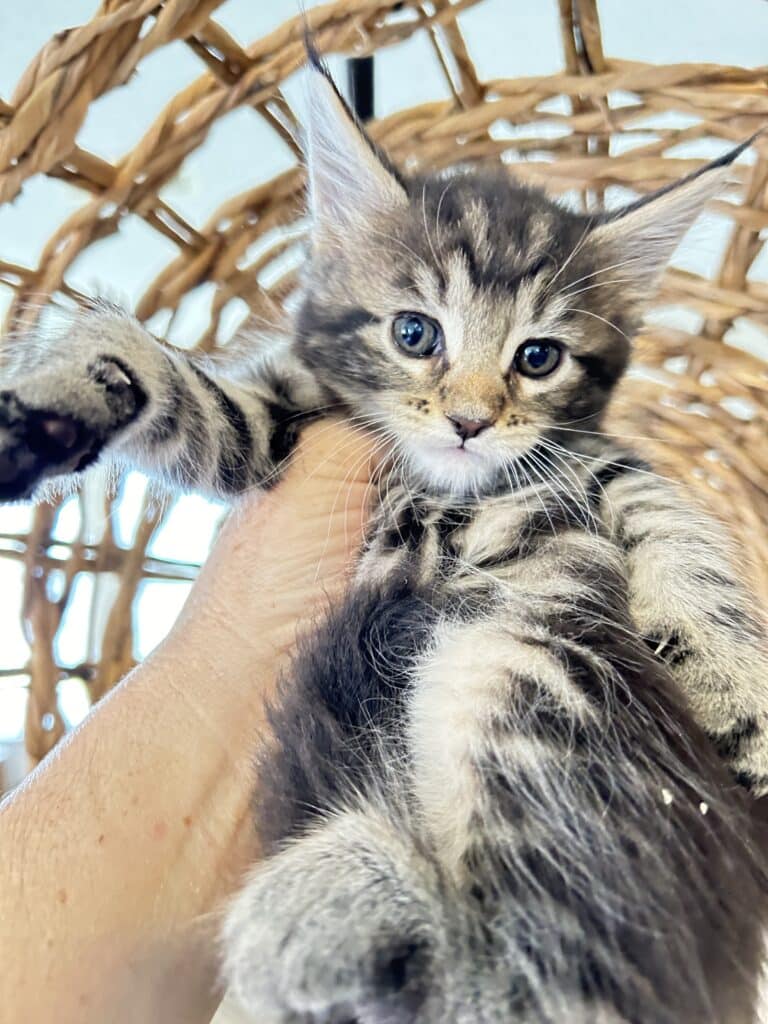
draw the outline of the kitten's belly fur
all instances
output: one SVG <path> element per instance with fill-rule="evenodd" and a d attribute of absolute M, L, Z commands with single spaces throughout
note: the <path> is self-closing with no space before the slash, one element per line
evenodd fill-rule
<path fill-rule="evenodd" d="M 328 929 L 349 927 L 349 949 L 334 951 L 342 960 L 366 944 L 346 915 L 368 916 L 378 945 L 372 959 L 412 963 L 388 997 L 396 1016 L 369 1019 L 426 1024 L 560 1021 L 653 1024 L 748 1020 L 750 994 L 737 983 L 738 968 L 712 942 L 716 934 L 728 948 L 752 949 L 755 930 L 750 915 L 723 914 L 717 891 L 751 887 L 721 814 L 722 770 L 705 749 L 691 750 L 688 736 L 696 734 L 661 663 L 649 656 L 623 619 L 619 600 L 614 623 L 588 624 L 584 617 L 615 592 L 617 567 L 610 545 L 574 530 L 541 544 L 538 572 L 527 560 L 468 583 L 457 558 L 480 545 L 471 520 L 450 531 L 440 528 L 441 516 L 424 515 L 418 528 L 410 521 L 396 546 L 391 525 L 374 538 L 347 601 L 304 645 L 274 716 L 278 744 L 261 765 L 257 795 L 258 831 L 286 875 L 317 877 L 319 853 L 309 852 L 331 834 L 335 851 L 349 842 L 349 879 L 344 879 L 344 853 L 338 854 L 338 877 L 324 882 L 346 906 L 342 922 L 327 908 Z M 252 961 L 264 939 L 262 915 L 277 911 L 242 901 L 229 958 Z M 380 902 L 365 902 L 373 882 L 351 881 L 359 861 L 376 860 L 391 886 Z M 234 981 L 249 1004 L 263 1002 L 274 978 L 257 987 L 252 967 Z M 377 1000 L 376 985 L 357 965 L 349 1006 Z M 285 944 L 299 932 L 287 897 Z M 592 566 L 594 592 L 587 593 L 578 579 L 585 564 Z M 376 836 L 375 849 L 360 858 L 353 845 Z M 390 915 L 392 901 L 412 909 L 401 921 Z M 378 562 L 379 579 L 370 585 L 371 569 L 366 559 Z M 660 928 L 669 930 L 663 941 L 648 941 Z M 257 882 L 240 899 L 253 900 Z M 692 839 L 675 848 L 679 833 Z"/>

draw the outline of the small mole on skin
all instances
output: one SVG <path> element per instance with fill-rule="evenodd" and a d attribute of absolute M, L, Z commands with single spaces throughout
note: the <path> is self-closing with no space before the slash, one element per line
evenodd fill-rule
<path fill-rule="evenodd" d="M 90 1005 L 91 1000 L 89 995 L 82 993 L 79 997 L 78 1001 L 81 1006 L 86 1006 Z"/>
<path fill-rule="evenodd" d="M 66 904 L 67 900 L 67 893 L 65 889 L 59 889 L 57 893 L 57 898 L 58 902 L 62 904 Z"/>
<path fill-rule="evenodd" d="M 103 844 L 105 839 L 105 835 L 104 834 L 100 834 L 97 841 L 99 845 Z"/>
<path fill-rule="evenodd" d="M 183 823 L 186 827 L 190 827 L 192 823 L 192 819 L 191 816 L 187 815 L 182 818 Z"/>
<path fill-rule="evenodd" d="M 167 826 L 165 822 L 159 820 L 154 823 L 152 831 L 153 839 L 160 840 L 164 839 L 167 833 Z"/>

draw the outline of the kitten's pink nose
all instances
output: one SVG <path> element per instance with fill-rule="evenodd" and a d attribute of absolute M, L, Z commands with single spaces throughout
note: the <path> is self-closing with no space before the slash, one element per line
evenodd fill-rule
<path fill-rule="evenodd" d="M 457 415 L 445 414 L 452 424 L 457 435 L 464 441 L 475 437 L 492 425 L 493 421 L 488 419 L 478 420 L 472 420 Z"/>

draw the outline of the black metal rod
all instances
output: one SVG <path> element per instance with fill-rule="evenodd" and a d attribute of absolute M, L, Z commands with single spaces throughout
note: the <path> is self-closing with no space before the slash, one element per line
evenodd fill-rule
<path fill-rule="evenodd" d="M 361 122 L 366 122 L 374 118 L 375 108 L 374 85 L 374 56 L 348 58 L 347 63 L 347 75 L 348 93 L 351 107 Z"/>

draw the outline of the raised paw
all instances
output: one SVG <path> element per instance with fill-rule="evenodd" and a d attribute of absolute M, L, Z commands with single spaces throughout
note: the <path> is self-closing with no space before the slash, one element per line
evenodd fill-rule
<path fill-rule="evenodd" d="M 113 360 L 100 357 L 80 373 L 74 371 L 55 374 L 45 372 L 13 382 L 14 386 L 0 391 L 0 503 L 29 498 L 44 480 L 81 471 L 94 462 L 110 438 L 137 415 L 144 401 L 143 394 L 123 367 Z"/>

